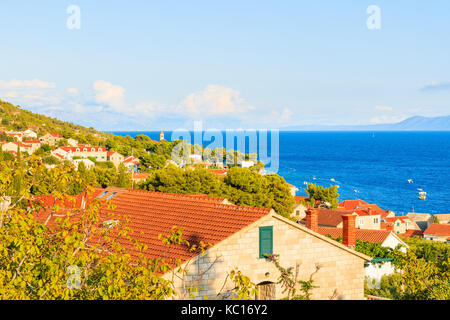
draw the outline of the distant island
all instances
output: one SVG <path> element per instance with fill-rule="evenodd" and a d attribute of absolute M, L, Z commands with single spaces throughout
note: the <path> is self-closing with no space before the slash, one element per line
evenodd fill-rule
<path fill-rule="evenodd" d="M 397 123 L 389 124 L 359 125 L 336 125 L 332 126 L 320 125 L 307 125 L 291 126 L 279 128 L 284 131 L 450 131 L 450 116 L 432 117 L 414 116 Z"/>

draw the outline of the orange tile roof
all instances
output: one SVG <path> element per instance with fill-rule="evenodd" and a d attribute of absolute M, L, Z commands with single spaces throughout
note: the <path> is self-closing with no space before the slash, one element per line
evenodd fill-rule
<path fill-rule="evenodd" d="M 307 201 L 307 202 L 309 201 L 309 197 L 303 196 L 295 196 L 294 199 L 295 197 L 295 202 L 298 203 L 303 201 Z"/>
<path fill-rule="evenodd" d="M 330 226 L 337 227 L 343 221 L 342 219 L 342 215 L 350 214 L 353 212 L 349 211 L 340 210 L 318 209 L 313 209 L 317 211 L 318 217 L 318 224 L 324 226 Z M 307 218 L 305 218 L 301 221 L 305 222 Z"/>
<path fill-rule="evenodd" d="M 394 217 L 385 217 L 384 219 L 388 221 L 386 222 L 390 222 L 394 223 L 398 220 L 399 220 L 403 223 L 405 223 L 407 221 L 412 221 L 409 217 L 403 216 L 396 216 Z"/>
<path fill-rule="evenodd" d="M 442 236 L 450 236 L 450 224 L 442 224 L 432 223 L 424 232 L 424 234 L 430 234 Z"/>
<path fill-rule="evenodd" d="M 356 236 L 356 240 L 369 241 L 367 242 L 377 243 L 384 242 L 391 233 L 391 231 L 383 230 L 356 229 L 355 230 Z M 325 235 L 330 234 L 333 238 L 337 238 L 343 234 L 343 228 L 323 227 L 318 227 L 318 233 Z"/>
<path fill-rule="evenodd" d="M 368 205 L 368 203 L 362 200 L 358 199 L 354 200 L 345 200 L 340 203 L 339 202 L 339 207 L 344 208 L 348 210 L 352 210 L 358 207 L 358 206 L 361 207 L 367 205 Z"/>
<path fill-rule="evenodd" d="M 97 189 L 94 197 L 106 191 L 109 192 L 101 198 L 102 202 L 101 216 L 104 221 L 114 219 L 123 220 L 129 218 L 129 226 L 134 231 L 131 237 L 148 246 L 146 254 L 149 258 L 161 257 L 165 251 L 166 258 L 188 260 L 197 254 L 189 251 L 184 246 L 172 247 L 168 253 L 167 248 L 158 238 L 158 234 L 167 235 L 173 226 L 184 227 L 183 237 L 192 244 L 197 244 L 201 241 L 215 245 L 263 217 L 270 214 L 270 209 L 239 206 L 224 203 L 224 199 L 208 197 L 204 195 L 185 195 L 115 188 Z M 134 258 L 137 253 L 130 239 L 121 238 L 120 241 L 122 245 Z M 105 200 L 113 191 L 117 194 L 111 198 L 110 202 L 116 206 L 115 210 L 108 209 Z M 47 219 L 40 214 L 40 221 Z"/>
<path fill-rule="evenodd" d="M 229 170 L 223 169 L 207 169 L 211 172 L 218 176 L 223 177 L 227 175 L 228 171 Z"/>
<path fill-rule="evenodd" d="M 409 238 L 413 236 L 423 237 L 423 234 L 424 232 L 420 230 L 408 230 L 404 233 L 399 235 L 405 238 Z"/>

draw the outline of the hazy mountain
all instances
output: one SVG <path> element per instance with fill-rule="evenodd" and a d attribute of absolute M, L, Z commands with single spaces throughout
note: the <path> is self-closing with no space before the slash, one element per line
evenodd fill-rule
<path fill-rule="evenodd" d="M 361 125 L 357 125 L 353 126 L 349 125 L 331 126 L 316 125 L 298 126 L 292 126 L 279 128 L 284 131 L 450 131 L 450 116 L 432 117 L 415 116 L 399 122 L 391 124 Z"/>

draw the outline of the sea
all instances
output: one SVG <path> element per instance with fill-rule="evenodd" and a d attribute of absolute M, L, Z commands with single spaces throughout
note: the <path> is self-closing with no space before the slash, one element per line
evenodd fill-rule
<path fill-rule="evenodd" d="M 287 182 L 298 187 L 297 195 L 306 195 L 304 191 L 307 183 L 315 183 L 326 187 L 337 184 L 339 188 L 340 200 L 359 199 L 379 205 L 382 209 L 395 211 L 397 215 L 405 215 L 409 212 L 415 212 L 435 214 L 440 213 L 450 213 L 450 132 L 291 132 L 279 131 L 279 168 L 277 173 L 285 178 Z M 139 134 L 144 134 L 155 140 L 159 140 L 159 132 L 138 132 L 112 132 L 117 135 L 134 137 Z M 426 192 L 426 200 L 419 199 L 419 192 Z M 165 132 L 165 138 L 170 141 L 171 132 Z M 205 141 L 202 145 L 206 146 L 212 141 Z M 239 151 L 247 152 L 248 148 Z"/>

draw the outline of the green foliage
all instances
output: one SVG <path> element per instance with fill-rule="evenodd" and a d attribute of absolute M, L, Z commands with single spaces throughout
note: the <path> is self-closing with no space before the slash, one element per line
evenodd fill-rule
<path fill-rule="evenodd" d="M 266 259 L 274 264 L 278 270 L 280 274 L 278 279 L 278 283 L 282 285 L 281 286 L 283 290 L 283 294 L 287 293 L 285 300 L 310 300 L 312 295 L 312 291 L 314 288 L 318 288 L 318 286 L 314 286 L 314 282 L 313 278 L 316 273 L 321 269 L 320 265 L 316 265 L 316 269 L 310 276 L 309 280 L 298 280 L 299 269 L 300 265 L 296 264 L 295 271 L 293 267 L 285 268 L 281 266 L 278 260 L 279 255 L 272 254 L 270 255 L 266 255 Z M 296 293 L 300 289 L 300 294 Z"/>
<path fill-rule="evenodd" d="M 399 271 L 391 275 L 382 278 L 380 289 L 372 289 L 366 288 L 366 293 L 388 298 L 392 299 L 407 300 L 450 300 L 450 261 L 449 256 L 450 244 L 441 242 L 436 242 L 416 237 L 405 239 L 410 248 L 407 253 L 399 256 L 396 265 Z"/>
<path fill-rule="evenodd" d="M 132 257 L 121 245 L 121 239 L 131 240 L 130 236 L 132 232 L 126 220 L 121 220 L 111 228 L 104 228 L 99 218 L 101 205 L 99 200 L 87 203 L 84 208 L 61 210 L 57 204 L 44 207 L 33 199 L 32 190 L 36 190 L 51 182 L 52 196 L 64 203 L 74 203 L 75 198 L 66 194 L 75 184 L 80 184 L 89 195 L 93 192 L 92 188 L 83 185 L 84 175 L 90 172 L 80 164 L 78 172 L 71 168 L 60 166 L 48 171 L 37 157 L 0 162 L 0 195 L 12 195 L 1 198 L 3 210 L 0 211 L 0 297 L 4 300 L 56 300 L 60 299 L 99 300 L 150 299 L 159 300 L 180 297 L 183 293 L 176 288 L 173 281 L 161 276 L 170 271 L 181 277 L 187 274 L 180 261 L 167 259 L 163 256 L 154 258 L 147 258 L 145 245 L 133 240 L 136 254 Z M 177 246 L 182 246 L 197 254 L 204 254 L 206 245 L 202 244 L 191 244 L 183 238 L 183 228 L 173 227 L 169 235 L 159 237 L 169 250 Z M 241 274 L 233 273 L 231 277 L 235 285 L 235 293 L 239 298 L 248 298 L 254 288 L 248 278 Z M 57 223 L 50 228 L 47 224 L 51 214 Z M 37 214 L 42 215 L 44 222 L 40 222 L 35 218 Z M 20 187 L 17 191 L 16 179 L 21 176 Z M 183 289 L 190 292 L 196 289 L 187 287 Z"/>
<path fill-rule="evenodd" d="M 208 170 L 200 167 L 190 170 L 186 170 L 170 165 L 168 167 L 160 170 L 152 171 L 149 177 L 139 187 L 146 190 L 164 192 L 184 194 L 205 194 L 211 196 L 225 198 L 234 204 L 258 207 L 272 208 L 278 213 L 285 216 L 289 216 L 293 209 L 295 202 L 284 179 L 277 175 L 268 175 L 264 176 L 247 168 L 232 167 L 224 179 L 215 175 Z"/>
<path fill-rule="evenodd" d="M 339 201 L 338 186 L 331 185 L 327 188 L 314 184 L 308 184 L 305 191 L 309 196 L 312 206 L 317 207 L 326 203 L 330 204 L 332 209 L 336 209 L 338 207 Z M 320 205 L 316 204 L 316 201 L 320 201 Z"/>

